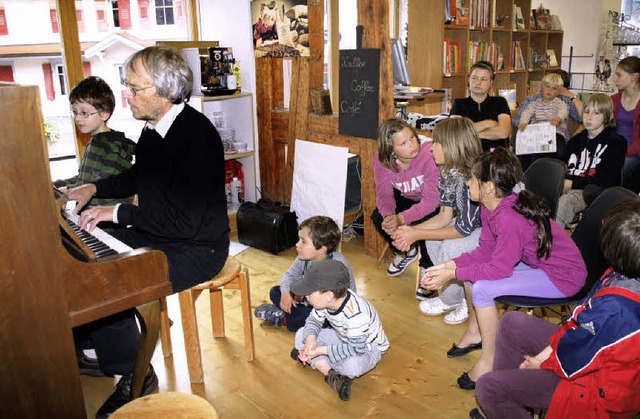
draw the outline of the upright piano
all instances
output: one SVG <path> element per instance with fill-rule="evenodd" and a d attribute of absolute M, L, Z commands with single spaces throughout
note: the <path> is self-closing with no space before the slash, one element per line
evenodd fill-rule
<path fill-rule="evenodd" d="M 143 337 L 134 374 L 134 388 L 140 388 L 158 336 L 159 299 L 171 293 L 166 256 L 162 252 L 149 249 L 141 249 L 99 257 L 73 255 L 63 244 L 64 231 L 69 232 L 51 186 L 38 89 L 32 86 L 0 86 L 0 417 L 58 417 L 73 418 L 86 417 L 71 328 L 137 306 L 142 321 Z"/>

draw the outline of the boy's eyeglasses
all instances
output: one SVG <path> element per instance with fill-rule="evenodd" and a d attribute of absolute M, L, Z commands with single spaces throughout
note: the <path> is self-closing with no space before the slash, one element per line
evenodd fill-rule
<path fill-rule="evenodd" d="M 85 112 L 81 112 L 71 111 L 71 113 L 70 113 L 73 118 L 79 117 L 82 119 L 86 119 L 95 114 L 99 113 L 99 111 L 89 113 Z"/>
<path fill-rule="evenodd" d="M 129 89 L 134 97 L 136 96 L 138 92 L 155 87 L 155 85 L 154 85 L 138 88 L 135 87 L 129 83 L 125 81 L 125 82 L 122 83 L 125 88 L 125 89 Z"/>

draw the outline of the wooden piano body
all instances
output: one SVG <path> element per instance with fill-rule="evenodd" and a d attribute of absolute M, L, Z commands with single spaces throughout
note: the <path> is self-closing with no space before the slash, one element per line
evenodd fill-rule
<path fill-rule="evenodd" d="M 0 417 L 86 417 L 71 328 L 132 307 L 143 305 L 142 313 L 153 320 L 160 315 L 158 299 L 171 293 L 166 257 L 160 251 L 142 250 L 86 263 L 73 258 L 62 245 L 56 205 L 51 186 L 38 89 L 32 86 L 0 86 L 0 355 Z M 157 323 L 143 340 L 145 347 L 140 353 L 134 374 L 134 388 L 140 386 L 157 338 Z"/>

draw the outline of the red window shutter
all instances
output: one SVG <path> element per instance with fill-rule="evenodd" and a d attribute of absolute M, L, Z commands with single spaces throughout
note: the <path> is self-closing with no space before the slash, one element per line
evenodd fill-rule
<path fill-rule="evenodd" d="M 91 75 L 91 66 L 90 62 L 86 61 L 84 61 L 82 62 L 83 68 L 83 74 L 85 78 Z"/>
<path fill-rule="evenodd" d="M 98 27 L 98 31 L 103 32 L 107 31 L 108 30 L 108 26 L 106 18 L 106 14 L 105 10 L 96 10 L 97 19 Z"/>
<path fill-rule="evenodd" d="M 6 19 L 6 16 L 4 8 L 0 8 L 0 35 L 8 35 L 8 27 Z"/>
<path fill-rule="evenodd" d="M 182 19 L 184 14 L 183 11 L 183 2 L 179 0 L 176 0 L 174 3 L 175 17 L 181 19 Z"/>
<path fill-rule="evenodd" d="M 125 92 L 123 89 L 121 92 L 121 99 L 122 107 L 125 108 L 126 108 L 127 104 L 125 96 Z"/>
<path fill-rule="evenodd" d="M 42 65 L 44 78 L 46 95 L 47 95 L 47 99 L 51 101 L 55 100 L 55 91 L 53 81 L 53 77 L 51 65 L 47 63 L 43 64 Z"/>
<path fill-rule="evenodd" d="M 119 17 L 120 29 L 131 29 L 132 25 L 131 21 L 130 6 L 130 0 L 118 0 L 118 11 Z"/>
<path fill-rule="evenodd" d="M 149 0 L 139 0 L 138 3 L 139 14 L 141 19 L 148 19 L 149 17 Z"/>
<path fill-rule="evenodd" d="M 5 82 L 14 82 L 14 79 L 13 70 L 12 66 L 0 66 L 0 81 Z"/>
<path fill-rule="evenodd" d="M 76 9 L 76 18 L 79 32 L 84 32 L 85 30 L 84 20 L 83 15 L 83 10 L 79 9 Z"/>
<path fill-rule="evenodd" d="M 51 8 L 50 11 L 50 17 L 52 28 L 52 32 L 55 33 L 59 33 L 59 27 L 58 23 L 57 12 L 55 8 Z"/>

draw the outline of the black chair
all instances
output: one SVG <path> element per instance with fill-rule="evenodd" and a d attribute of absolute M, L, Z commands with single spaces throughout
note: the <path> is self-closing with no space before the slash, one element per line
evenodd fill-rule
<path fill-rule="evenodd" d="M 545 199 L 548 204 L 551 211 L 551 217 L 555 219 L 557 211 L 558 201 L 562 193 L 563 186 L 567 168 L 566 164 L 559 160 L 545 157 L 537 159 L 529 166 L 525 172 L 525 180 L 527 189 Z"/>
<path fill-rule="evenodd" d="M 564 320 L 563 316 L 570 313 L 568 309 L 570 305 L 574 304 L 584 298 L 592 287 L 594 283 L 600 279 L 608 267 L 600 246 L 600 230 L 602 221 L 608 212 L 617 204 L 628 199 L 640 199 L 634 192 L 619 186 L 609 188 L 603 191 L 586 210 L 584 216 L 572 234 L 572 238 L 578 247 L 585 262 L 587 270 L 587 278 L 584 286 L 577 294 L 571 297 L 556 299 L 508 295 L 495 298 L 496 302 L 508 307 L 525 308 L 531 311 L 536 308 L 545 308 L 557 314 Z M 550 307 L 561 307 L 560 311 L 555 310 Z"/>

